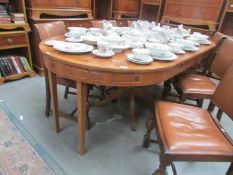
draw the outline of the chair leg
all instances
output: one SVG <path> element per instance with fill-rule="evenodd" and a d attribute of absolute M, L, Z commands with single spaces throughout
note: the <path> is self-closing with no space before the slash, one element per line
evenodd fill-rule
<path fill-rule="evenodd" d="M 69 86 L 67 85 L 65 89 L 64 98 L 67 99 L 68 98 Z"/>
<path fill-rule="evenodd" d="M 227 175 L 233 175 L 233 163 L 231 163 L 229 168 L 226 174 Z"/>
<path fill-rule="evenodd" d="M 213 111 L 215 107 L 214 103 L 210 102 L 208 107 L 208 111 L 211 112 Z"/>
<path fill-rule="evenodd" d="M 201 108 L 202 108 L 203 104 L 203 99 L 197 99 L 197 106 Z"/>
<path fill-rule="evenodd" d="M 163 153 L 160 153 L 160 164 L 159 169 L 158 169 L 151 175 L 167 175 L 166 166 L 167 168 L 168 163 L 165 159 Z"/>
<path fill-rule="evenodd" d="M 48 117 L 50 116 L 50 112 L 51 98 L 49 86 L 48 74 L 48 70 L 46 68 L 44 69 L 45 75 L 45 81 L 46 95 L 46 99 L 45 112 L 45 116 Z"/>
<path fill-rule="evenodd" d="M 220 122 L 223 112 L 221 109 L 219 109 L 217 115 L 218 122 L 219 120 Z"/>
<path fill-rule="evenodd" d="M 150 136 L 151 132 L 154 127 L 154 120 L 155 119 L 151 118 L 147 120 L 146 125 L 147 130 L 145 136 L 144 134 L 143 145 L 144 148 L 148 148 L 149 146 L 150 140 Z"/>
<path fill-rule="evenodd" d="M 162 99 L 165 99 L 167 97 L 171 90 L 171 80 L 168 80 L 164 82 L 164 88 L 162 96 Z"/>

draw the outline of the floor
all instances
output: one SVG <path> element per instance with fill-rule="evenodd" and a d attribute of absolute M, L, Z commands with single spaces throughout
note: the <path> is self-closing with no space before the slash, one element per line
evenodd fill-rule
<path fill-rule="evenodd" d="M 55 133 L 52 121 L 52 117 L 46 118 L 44 110 L 45 106 L 45 86 L 43 77 L 34 77 L 6 83 L 0 87 L 0 100 L 3 100 L 8 107 L 12 110 L 26 128 L 65 171 L 69 175 L 86 175 L 90 174 L 99 175 L 150 175 L 159 166 L 159 146 L 153 143 L 148 149 L 143 149 L 142 144 L 143 136 L 146 130 L 145 125 L 146 120 L 152 115 L 147 105 L 142 102 L 137 102 L 136 115 L 137 113 L 137 132 L 131 131 L 130 126 L 129 114 L 127 110 L 128 104 L 126 98 L 122 98 L 115 104 L 108 105 L 100 108 L 92 108 L 89 114 L 92 123 L 92 127 L 86 134 L 87 137 L 86 142 L 87 152 L 84 156 L 80 156 L 78 152 L 77 141 L 77 132 L 76 123 L 65 119 L 61 119 L 61 125 L 62 131 L 58 134 Z M 179 175 L 224 175 L 229 165 L 228 163 L 188 163 L 181 162 L 176 163 L 177 169 Z M 69 112 L 75 108 L 75 96 L 70 95 L 68 99 L 63 99 L 64 88 L 60 85 L 58 89 L 59 95 L 59 106 L 62 111 Z M 224 117 L 222 121 L 223 125 L 232 137 L 233 135 L 232 121 L 231 121 Z M 160 96 L 162 90 L 162 86 L 153 86 L 147 91 L 156 92 L 155 96 Z M 167 174 L 172 174 L 170 166 Z M 152 137 L 156 137 L 155 131 L 153 131 Z M 205 102 L 205 107 L 208 105 Z"/>

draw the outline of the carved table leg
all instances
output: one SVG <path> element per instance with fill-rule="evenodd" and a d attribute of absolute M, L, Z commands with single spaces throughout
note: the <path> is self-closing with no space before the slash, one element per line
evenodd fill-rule
<path fill-rule="evenodd" d="M 135 110 L 135 99 L 133 89 L 129 89 L 129 107 L 130 113 L 131 125 L 131 129 L 134 131 L 136 131 L 136 125 Z"/>
<path fill-rule="evenodd" d="M 146 125 L 147 130 L 145 136 L 144 134 L 143 146 L 144 148 L 148 148 L 149 146 L 150 140 L 150 136 L 151 132 L 154 127 L 154 120 L 155 119 L 151 118 L 147 120 Z"/>
<path fill-rule="evenodd" d="M 79 128 L 78 126 L 79 131 L 78 136 L 79 134 L 79 145 L 80 153 L 82 156 L 85 152 L 85 134 L 87 126 L 86 123 L 87 125 L 87 84 L 81 82 L 77 82 L 76 84 L 77 90 L 77 102 L 78 114 Z"/>

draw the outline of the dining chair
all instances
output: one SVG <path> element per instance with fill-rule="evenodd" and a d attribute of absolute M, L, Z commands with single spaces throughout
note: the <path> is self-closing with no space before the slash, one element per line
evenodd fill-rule
<path fill-rule="evenodd" d="M 223 74 L 233 60 L 233 57 L 229 54 L 225 54 L 230 52 L 233 48 L 233 40 L 229 38 L 225 38 L 223 34 L 220 40 L 219 39 L 216 45 L 217 49 L 216 49 L 209 55 L 209 59 L 205 69 L 201 72 L 196 72 L 184 73 L 177 76 L 172 79 L 171 81 L 175 89 L 178 93 L 179 95 L 179 99 L 180 103 L 184 103 L 187 99 L 191 99 L 196 101 L 198 106 L 202 107 L 203 103 L 203 99 L 210 99 L 214 93 L 215 90 L 217 86 L 210 78 L 214 78 L 217 77 L 221 78 Z M 220 38 L 218 34 L 216 34 L 216 38 L 217 36 Z M 164 94 L 166 93 L 168 92 L 164 92 Z M 211 76 L 214 75 L 216 76 Z"/>
<path fill-rule="evenodd" d="M 154 103 L 154 117 L 148 120 L 146 124 L 147 127 L 147 131 L 144 137 L 143 145 L 144 149 L 149 147 L 151 130 L 155 127 L 158 138 L 158 142 L 160 147 L 160 164 L 158 169 L 152 175 L 165 175 L 167 166 L 171 165 L 174 175 L 178 175 L 173 161 L 203 162 L 229 162 L 230 166 L 226 174 L 227 175 L 233 175 L 233 141 L 224 129 L 220 122 L 205 109 L 193 106 L 182 104 L 161 101 Z M 226 116 L 233 120 L 233 106 L 232 108 L 233 100 L 233 64 L 232 64 L 225 73 L 214 94 L 212 97 L 211 102 L 225 112 Z"/>
<path fill-rule="evenodd" d="M 40 41 L 56 36 L 65 34 L 67 30 L 65 23 L 62 21 L 54 21 L 56 22 L 51 22 L 35 24 L 34 25 L 36 39 L 38 40 L 38 43 L 40 43 Z M 77 94 L 69 91 L 69 87 L 76 88 L 76 84 L 74 81 L 61 77 L 57 77 L 57 84 L 60 84 L 66 86 L 64 97 L 67 98 L 68 94 Z M 45 69 L 45 76 L 46 94 L 46 102 L 45 113 L 47 117 L 50 115 L 50 100 L 51 102 L 50 95 L 49 84 L 48 77 L 48 73 L 46 67 Z M 42 58 L 42 55 L 41 56 Z"/>

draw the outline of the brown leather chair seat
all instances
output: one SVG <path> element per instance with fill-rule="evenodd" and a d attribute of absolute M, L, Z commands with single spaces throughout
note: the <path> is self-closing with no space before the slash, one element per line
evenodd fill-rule
<path fill-rule="evenodd" d="M 160 122 L 157 126 L 163 126 L 163 128 L 160 128 L 160 135 L 162 135 L 166 141 L 168 147 L 165 151 L 166 154 L 171 154 L 174 156 L 185 154 L 194 155 L 204 155 L 213 156 L 224 155 L 229 156 L 233 158 L 233 147 L 230 143 L 225 137 L 222 132 L 217 126 L 215 122 L 213 121 L 211 116 L 207 110 L 196 107 L 173 103 L 167 102 L 158 102 L 156 105 L 156 113 L 157 121 Z"/>
<path fill-rule="evenodd" d="M 202 98 L 203 96 L 203 94 L 208 95 L 209 95 L 209 98 L 213 95 L 217 86 L 216 84 L 215 84 L 206 76 L 195 74 L 187 74 L 182 77 L 178 83 L 179 83 L 179 86 L 184 93 L 188 93 L 195 94 L 195 97 L 197 97 L 200 93 Z"/>

